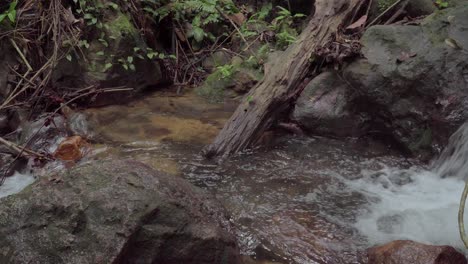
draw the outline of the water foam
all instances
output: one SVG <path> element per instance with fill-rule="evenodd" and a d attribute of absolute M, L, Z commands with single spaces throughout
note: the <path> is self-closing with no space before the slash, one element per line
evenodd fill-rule
<path fill-rule="evenodd" d="M 34 178 L 31 174 L 23 174 L 16 172 L 11 176 L 6 178 L 4 182 L 0 187 L 0 198 L 1 198 L 18 193 L 29 185 L 33 183 L 35 179 Z"/>
<path fill-rule="evenodd" d="M 355 226 L 362 234 L 366 236 L 372 245 L 385 243 L 398 239 L 408 239 L 424 243 L 439 245 L 451 245 L 460 249 L 465 248 L 459 236 L 457 216 L 460 199 L 468 173 L 468 124 L 464 124 L 451 138 L 448 145 L 440 157 L 435 161 L 432 170 L 416 169 L 403 170 L 392 168 L 385 168 L 377 172 L 363 172 L 363 177 L 359 180 L 348 182 L 351 187 L 367 195 L 369 199 L 369 208 L 359 216 Z"/>
<path fill-rule="evenodd" d="M 441 179 L 439 175 L 429 171 L 387 169 L 381 170 L 379 176 L 367 175 L 363 178 L 350 184 L 364 193 L 370 198 L 371 202 L 367 212 L 363 213 L 358 219 L 356 226 L 360 233 L 366 236 L 372 245 L 385 243 L 399 239 L 407 239 L 429 244 L 442 245 L 450 245 L 460 248 L 464 247 L 459 237 L 457 218 L 459 201 L 464 185 L 463 179 L 455 178 Z M 405 183 L 398 182 L 402 174 L 406 176 Z"/>

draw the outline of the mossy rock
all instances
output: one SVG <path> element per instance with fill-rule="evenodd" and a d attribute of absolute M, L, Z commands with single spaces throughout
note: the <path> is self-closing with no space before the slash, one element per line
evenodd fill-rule
<path fill-rule="evenodd" d="M 259 69 L 253 67 L 253 65 L 242 60 L 238 57 L 234 57 L 229 65 L 230 69 L 230 74 L 224 76 L 219 68 L 208 76 L 201 87 L 197 88 L 197 92 L 200 96 L 204 97 L 210 101 L 217 102 L 222 101 L 227 96 L 231 96 L 235 97 L 246 93 L 259 81 L 263 78 L 263 72 Z"/>

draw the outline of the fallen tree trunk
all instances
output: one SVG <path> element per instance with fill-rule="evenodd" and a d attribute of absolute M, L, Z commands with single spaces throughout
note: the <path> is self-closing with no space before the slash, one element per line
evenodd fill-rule
<path fill-rule="evenodd" d="M 265 68 L 265 78 L 251 90 L 218 135 L 212 144 L 204 148 L 204 155 L 209 158 L 215 156 L 226 156 L 245 149 L 257 141 L 265 130 L 269 128 L 281 114 L 288 110 L 302 89 L 300 83 L 306 76 L 311 65 L 317 62 L 314 57 L 314 51 L 326 44 L 338 30 L 342 24 L 356 15 L 355 10 L 360 7 L 364 0 L 315 0 L 315 13 L 297 41 L 278 57 L 273 59 Z"/>

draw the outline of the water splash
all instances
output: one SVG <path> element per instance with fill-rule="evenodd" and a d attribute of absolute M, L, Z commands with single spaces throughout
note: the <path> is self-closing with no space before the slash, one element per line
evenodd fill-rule
<path fill-rule="evenodd" d="M 15 194 L 19 192 L 29 185 L 35 181 L 34 177 L 30 174 L 23 174 L 16 172 L 11 176 L 6 178 L 4 184 L 0 186 L 0 198 Z"/>
<path fill-rule="evenodd" d="M 407 170 L 403 170 L 392 168 L 385 168 L 376 172 L 363 172 L 363 178 L 356 181 L 348 182 L 350 186 L 364 193 L 369 199 L 369 205 L 366 211 L 361 214 L 356 223 L 356 228 L 369 239 L 370 244 L 380 244 L 399 239 L 409 239 L 424 243 L 439 245 L 450 245 L 460 249 L 465 248 L 459 236 L 457 217 L 460 198 L 468 172 L 468 124 L 464 124 L 451 138 L 448 145 L 441 155 L 434 163 L 431 169 L 414 168 Z"/>
<path fill-rule="evenodd" d="M 448 178 L 441 180 L 438 175 L 430 171 L 405 171 L 394 169 L 385 169 L 378 175 L 367 175 L 363 178 L 350 184 L 364 193 L 376 202 L 370 202 L 369 211 L 362 214 L 358 219 L 356 226 L 359 231 L 368 238 L 371 245 L 386 243 L 398 239 L 407 239 L 425 243 L 440 245 L 450 245 L 462 248 L 463 246 L 458 234 L 457 223 L 457 215 L 460 196 L 463 188 L 463 181 L 456 178 Z M 398 184 L 400 174 L 407 174 L 409 181 L 405 184 Z"/>

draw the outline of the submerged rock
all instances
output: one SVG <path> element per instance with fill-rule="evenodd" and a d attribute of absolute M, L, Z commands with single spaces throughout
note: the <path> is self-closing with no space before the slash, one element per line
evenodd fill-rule
<path fill-rule="evenodd" d="M 414 264 L 466 264 L 467 261 L 465 256 L 450 246 L 436 246 L 428 245 L 406 240 L 397 240 L 384 245 L 371 248 L 368 251 L 368 264 L 407 264 L 409 263 Z"/>
<path fill-rule="evenodd" d="M 222 208 L 202 191 L 180 178 L 167 175 L 156 171 L 136 161 L 103 161 L 86 164 L 76 167 L 64 174 L 51 176 L 55 180 L 42 179 L 28 187 L 19 194 L 2 199 L 0 205 L 0 263 L 174 263 L 239 263 L 239 257 L 236 241 L 230 230 L 230 225 Z"/>

